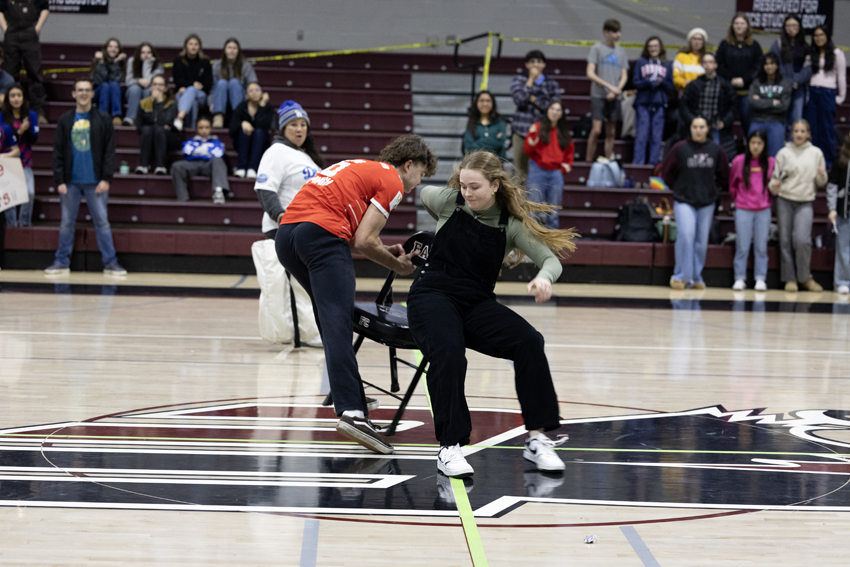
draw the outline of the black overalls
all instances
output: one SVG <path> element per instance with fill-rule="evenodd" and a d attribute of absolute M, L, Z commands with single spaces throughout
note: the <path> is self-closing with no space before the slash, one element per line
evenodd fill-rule
<path fill-rule="evenodd" d="M 408 300 L 408 319 L 415 341 L 430 363 L 427 373 L 427 384 L 434 415 L 436 437 L 441 445 L 468 444 L 472 427 L 464 390 L 467 362 L 464 351 L 467 347 L 490 356 L 514 361 L 516 388 L 526 428 L 551 430 L 559 427 L 558 403 L 545 353 L 543 336 L 518 314 L 497 302 L 493 291 L 504 257 L 507 239 L 508 210 L 502 209 L 498 228 L 486 226 L 462 210 L 464 199 L 458 190 L 456 210 L 436 235 L 432 255 L 411 288 Z"/>
<path fill-rule="evenodd" d="M 42 80 L 41 59 L 41 53 L 39 37 L 35 30 L 35 26 L 40 16 L 40 11 L 35 0 L 8 0 L 7 9 L 4 15 L 8 24 L 4 42 L 5 68 L 15 80 L 19 82 L 22 61 L 27 74 L 29 89 L 30 107 L 40 115 L 43 111 L 43 107 L 46 96 Z"/>

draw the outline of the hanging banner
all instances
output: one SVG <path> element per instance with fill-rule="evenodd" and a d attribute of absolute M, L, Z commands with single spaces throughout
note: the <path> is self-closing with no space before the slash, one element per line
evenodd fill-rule
<path fill-rule="evenodd" d="M 832 35 L 834 0 L 737 0 L 736 11 L 746 13 L 754 29 L 777 33 L 781 31 L 785 17 L 790 14 L 798 15 L 802 23 L 803 33 L 809 35 L 817 26 L 824 26 Z"/>
<path fill-rule="evenodd" d="M 70 13 L 105 14 L 108 14 L 109 0 L 49 0 L 49 12 Z"/>

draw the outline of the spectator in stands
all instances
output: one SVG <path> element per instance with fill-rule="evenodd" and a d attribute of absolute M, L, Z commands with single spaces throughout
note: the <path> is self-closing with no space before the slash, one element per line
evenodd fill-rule
<path fill-rule="evenodd" d="M 835 261 L 834 276 L 835 290 L 840 294 L 850 294 L 850 132 L 845 137 L 835 164 L 830 173 L 830 180 L 827 186 L 828 220 L 833 224 L 836 235 L 835 242 Z"/>
<path fill-rule="evenodd" d="M 98 102 L 98 108 L 113 117 L 113 125 L 119 127 L 122 123 L 121 117 L 122 109 L 121 84 L 126 74 L 126 55 L 122 50 L 120 42 L 114 38 L 110 38 L 105 43 L 102 50 L 95 52 L 91 67 L 91 76 Z"/>
<path fill-rule="evenodd" d="M 588 162 L 594 161 L 598 139 L 602 131 L 602 122 L 606 121 L 606 130 L 603 156 L 612 158 L 618 122 L 622 120 L 620 104 L 622 99 L 623 89 L 628 79 L 628 60 L 624 49 L 616 44 L 621 35 L 621 25 L 617 20 L 609 19 L 604 22 L 603 27 L 604 40 L 593 45 L 588 56 L 586 72 L 587 78 L 591 80 L 591 93 L 592 127 L 587 141 L 586 158 Z"/>
<path fill-rule="evenodd" d="M 225 192 L 229 192 L 230 188 L 227 176 L 227 167 L 223 159 L 225 151 L 224 145 L 216 136 L 211 133 L 211 119 L 205 116 L 200 116 L 197 121 L 196 136 L 184 143 L 182 149 L 184 160 L 176 162 L 172 165 L 171 173 L 176 195 L 178 201 L 189 201 L 188 183 L 190 178 L 194 176 L 210 176 L 213 189 L 212 198 L 214 204 L 225 204 Z"/>
<path fill-rule="evenodd" d="M 23 87 L 16 82 L 7 90 L 2 105 L 2 114 L 0 114 L 0 121 L 4 126 L 4 142 L 8 144 L 8 140 L 16 140 L 23 168 L 29 201 L 21 206 L 19 216 L 16 217 L 14 207 L 6 211 L 7 226 L 12 227 L 16 226 L 27 227 L 31 225 L 35 191 L 34 178 L 32 167 L 32 146 L 38 139 L 39 127 L 38 118 L 36 112 L 30 109 Z M 6 131 L 6 126 L 10 127 L 11 131 Z"/>
<path fill-rule="evenodd" d="M 787 115 L 791 100 L 793 88 L 791 82 L 783 78 L 780 69 L 778 56 L 769 52 L 764 56 L 761 68 L 755 80 L 751 83 L 749 91 L 750 133 L 756 130 L 762 130 L 766 132 L 768 137 L 768 152 L 771 157 L 775 157 L 778 152 L 785 145 L 785 127 Z"/>
<path fill-rule="evenodd" d="M 805 108 L 805 116 L 812 128 L 812 143 L 823 151 L 827 169 L 831 168 L 832 163 L 836 156 L 836 108 L 844 102 L 847 88 L 846 75 L 846 59 L 842 50 L 835 47 L 825 28 L 818 26 L 813 32 L 811 51 L 812 77 L 810 83 L 808 103 Z"/>
<path fill-rule="evenodd" d="M 476 95 L 475 100 L 469 111 L 469 116 L 466 129 L 463 135 L 463 154 L 479 150 L 486 150 L 495 154 L 502 160 L 507 160 L 505 147 L 507 124 L 498 113 L 495 98 L 490 91 L 483 90 Z"/>
<path fill-rule="evenodd" d="M 210 60 L 203 52 L 200 37 L 193 33 L 186 37 L 183 49 L 174 61 L 172 72 L 178 103 L 178 114 L 173 126 L 180 132 L 184 126 L 190 128 L 194 127 L 200 107 L 206 104 L 208 94 L 212 86 L 212 73 Z"/>
<path fill-rule="evenodd" d="M 529 157 L 529 171 L 527 181 L 528 197 L 530 201 L 543 204 L 548 204 L 560 210 L 564 189 L 564 180 L 563 175 L 571 171 L 574 158 L 574 146 L 567 123 L 563 116 L 563 108 L 560 102 L 554 101 L 549 106 L 546 113 L 539 122 L 535 122 L 530 128 L 524 143 L 524 151 Z M 550 229 L 559 229 L 558 210 L 551 211 L 538 213 L 537 218 Z"/>
<path fill-rule="evenodd" d="M 262 229 L 267 238 L 274 239 L 282 216 L 289 204 L 304 184 L 324 167 L 324 160 L 316 149 L 307 112 L 297 102 L 289 100 L 284 102 L 277 111 L 280 125 L 280 134 L 276 136 L 272 145 L 263 155 L 259 166 L 257 180 L 254 187 L 264 212 Z"/>
<path fill-rule="evenodd" d="M 674 273 L 670 281 L 670 287 L 679 291 L 689 285 L 694 289 L 705 289 L 705 284 L 702 275 L 715 206 L 718 196 L 718 187 L 726 187 L 729 175 L 729 167 L 725 152 L 709 138 L 709 125 L 707 120 L 700 115 L 692 119 L 689 138 L 675 144 L 665 156 L 661 166 L 660 175 L 673 192 L 674 200 L 674 209 L 678 233 L 675 245 L 675 262 Z"/>
<path fill-rule="evenodd" d="M 6 91 L 17 81 L 4 69 L 2 69 L 4 61 L 4 53 L 2 45 L 0 45 L 0 104 L 2 104 Z"/>
<path fill-rule="evenodd" d="M 164 75 L 157 75 L 151 80 L 151 95 L 140 102 L 139 107 L 138 122 L 136 126 L 139 135 L 140 153 L 139 165 L 134 172 L 138 174 L 147 174 L 150 170 L 152 155 L 154 162 L 154 175 L 167 175 L 166 161 L 167 153 L 176 150 L 180 145 L 181 135 L 172 127 L 177 114 L 177 104 L 169 90 Z"/>
<path fill-rule="evenodd" d="M 708 40 L 708 36 L 704 29 L 700 28 L 694 28 L 688 32 L 686 39 L 686 45 L 676 56 L 673 63 L 673 82 L 676 90 L 681 93 L 691 81 L 704 74 L 705 71 L 701 64 L 702 57 L 706 52 L 706 47 Z M 686 126 L 691 124 L 686 121 Z"/>
<path fill-rule="evenodd" d="M 769 186 L 771 192 L 776 196 L 776 213 L 780 239 L 781 262 L 781 278 L 785 285 L 785 291 L 798 291 L 798 282 L 807 291 L 822 291 L 822 287 L 813 278 L 810 270 L 812 243 L 813 205 L 817 188 L 825 186 L 828 180 L 823 153 L 810 142 L 810 128 L 807 120 L 801 119 L 793 122 L 792 139 L 777 154 L 773 173 Z"/>
<path fill-rule="evenodd" d="M 49 16 L 49 0 L 18 0 L 11 2 L 7 0 L 0 0 L 0 27 L 4 34 L 5 68 L 16 82 L 20 82 L 20 74 L 22 62 L 26 72 L 29 85 L 29 97 L 32 107 L 36 112 L 41 125 L 48 124 L 44 114 L 44 103 L 46 99 L 41 67 L 41 50 L 39 40 L 40 33 Z"/>
<path fill-rule="evenodd" d="M 238 161 L 234 174 L 238 177 L 256 178 L 260 162 L 264 152 L 269 146 L 269 135 L 276 117 L 273 109 L 267 106 L 269 95 L 263 91 L 258 83 L 253 82 L 248 85 L 246 94 L 247 98 L 238 105 L 233 113 L 230 126 L 230 135 L 238 152 Z"/>
<path fill-rule="evenodd" d="M 544 112 L 551 102 L 556 100 L 560 101 L 560 88 L 555 80 L 543 74 L 546 64 L 545 54 L 538 50 L 532 50 L 526 54 L 525 61 L 527 75 L 517 75 L 512 79 L 511 94 L 517 109 L 512 120 L 512 138 L 514 165 L 515 170 L 524 178 L 528 175 L 528 157 L 523 150 L 525 137 L 530 126 L 541 118 Z"/>
<path fill-rule="evenodd" d="M 710 136 L 714 143 L 722 146 L 728 158 L 735 156 L 737 152 L 733 129 L 736 97 L 735 90 L 727 80 L 717 75 L 717 64 L 713 53 L 705 53 L 700 61 L 705 73 L 689 83 L 681 97 L 679 109 L 683 124 L 691 124 L 694 117 L 701 116 L 707 119 L 710 127 Z M 686 137 L 688 131 L 680 131 L 680 136 Z"/>
<path fill-rule="evenodd" d="M 59 235 L 59 243 L 54 262 L 44 271 L 49 275 L 68 274 L 74 241 L 75 225 L 81 200 L 84 195 L 94 224 L 97 243 L 103 258 L 104 275 L 126 275 L 127 271 L 118 264 L 110 226 L 107 216 L 108 193 L 113 176 L 115 157 L 115 145 L 114 128 L 108 115 L 101 110 L 91 108 L 94 90 L 90 79 L 77 79 L 74 85 L 75 108 L 64 113 L 57 122 L 53 150 L 53 177 L 61 200 L 62 214 Z"/>
<path fill-rule="evenodd" d="M 781 74 L 792 83 L 793 91 L 786 126 L 786 138 L 790 140 L 792 124 L 803 117 L 804 106 L 810 80 L 812 76 L 812 65 L 811 56 L 801 26 L 801 22 L 798 16 L 790 14 L 784 20 L 783 29 L 778 40 L 775 40 L 769 51 L 778 57 L 780 62 Z"/>
<path fill-rule="evenodd" d="M 749 20 L 745 14 L 738 14 L 732 20 L 726 38 L 720 44 L 716 53 L 717 71 L 718 75 L 729 81 L 736 90 L 736 108 L 738 117 L 745 133 L 749 132 L 750 119 L 748 107 L 748 93 L 750 85 L 760 70 L 763 55 L 761 45 L 754 40 Z"/>
<path fill-rule="evenodd" d="M 224 117 L 229 102 L 231 110 L 235 108 L 244 100 L 248 85 L 258 82 L 257 76 L 252 64 L 243 56 L 239 41 L 235 38 L 229 38 L 225 42 L 222 52 L 222 58 L 214 61 L 212 65 L 212 78 L 213 92 L 212 96 L 213 128 L 222 128 L 224 124 Z"/>
<path fill-rule="evenodd" d="M 140 101 L 152 94 L 151 81 L 156 76 L 164 76 L 164 67 L 154 47 L 149 42 L 143 42 L 137 48 L 134 55 L 127 60 L 127 67 L 125 81 L 126 90 L 127 110 L 123 124 L 134 127 Z"/>
<path fill-rule="evenodd" d="M 0 155 L 12 158 L 20 155 L 20 148 L 18 147 L 13 129 L 8 125 L 4 123 L 0 123 Z M 4 213 L 4 217 L 6 222 L 6 226 L 10 227 L 14 227 L 18 226 L 17 217 L 17 207 L 8 208 Z M 33 200 L 31 196 L 30 202 Z"/>
<path fill-rule="evenodd" d="M 751 243 L 754 251 L 755 262 L 754 267 L 755 291 L 767 291 L 766 280 L 768 265 L 768 238 L 771 219 L 771 208 L 772 198 L 768 188 L 768 183 L 774 167 L 774 158 L 769 156 L 767 150 L 767 133 L 762 130 L 755 130 L 750 134 L 745 153 L 737 156 L 731 161 L 729 190 L 735 206 L 736 253 L 734 259 L 735 282 L 732 289 L 739 291 L 746 289 L 747 262 Z"/>
<path fill-rule="evenodd" d="M 665 123 L 665 112 L 668 100 L 668 91 L 673 91 L 672 64 L 666 61 L 666 52 L 662 40 L 655 35 L 647 39 L 641 56 L 636 63 L 633 78 L 634 85 L 638 92 L 635 101 L 636 120 L 633 163 L 655 165 L 659 162 Z M 647 162 L 647 143 L 649 139 L 649 157 Z"/>

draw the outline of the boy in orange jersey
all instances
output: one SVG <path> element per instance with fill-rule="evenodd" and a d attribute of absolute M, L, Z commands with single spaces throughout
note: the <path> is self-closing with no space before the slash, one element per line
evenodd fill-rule
<path fill-rule="evenodd" d="M 378 453 L 391 454 L 394 448 L 376 431 L 367 414 L 366 401 L 352 344 L 355 279 L 351 249 L 356 250 L 371 260 L 401 275 L 413 273 L 412 254 L 405 254 L 400 245 L 383 246 L 379 235 L 390 213 L 401 201 L 404 193 L 411 191 L 419 184 L 423 175 L 429 177 L 435 173 L 437 160 L 426 143 L 417 135 L 406 135 L 398 138 L 383 149 L 377 161 L 347 160 L 328 167 L 306 183 L 286 209 L 276 236 L 276 253 L 283 265 L 310 295 L 324 347 L 330 385 L 336 413 L 340 418 L 336 428 L 343 435 Z"/>

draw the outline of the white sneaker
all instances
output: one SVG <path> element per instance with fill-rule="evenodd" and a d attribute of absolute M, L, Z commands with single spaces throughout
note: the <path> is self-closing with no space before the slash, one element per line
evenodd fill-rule
<path fill-rule="evenodd" d="M 545 471 L 563 471 L 565 468 L 565 464 L 555 453 L 554 448 L 566 442 L 566 436 L 557 442 L 551 440 L 543 434 L 538 434 L 537 436 L 526 439 L 523 457 L 527 460 L 532 462 L 537 466 L 538 470 Z"/>
<path fill-rule="evenodd" d="M 257 172 L 253 169 L 248 169 L 246 173 L 246 177 L 252 179 L 256 179 L 257 177 Z"/>
<path fill-rule="evenodd" d="M 149 173 L 149 167 L 138 165 L 135 169 L 135 174 L 145 175 Z"/>
<path fill-rule="evenodd" d="M 731 288 L 736 291 L 742 291 L 746 289 L 746 283 L 742 280 L 736 280 Z"/>
<path fill-rule="evenodd" d="M 179 118 L 175 118 L 173 125 L 176 131 L 182 131 L 184 124 L 183 120 Z"/>
<path fill-rule="evenodd" d="M 452 446 L 442 446 L 438 452 L 437 465 L 438 470 L 449 477 L 461 478 L 473 475 L 474 471 L 472 467 L 467 462 L 462 452 L 461 445 L 457 444 Z"/>
<path fill-rule="evenodd" d="M 846 285 L 841 285 L 837 287 L 837 293 L 842 294 L 850 294 L 850 286 Z"/>
<path fill-rule="evenodd" d="M 755 285 L 754 287 L 755 291 L 767 291 L 767 287 L 766 283 L 762 280 L 757 280 Z"/>
<path fill-rule="evenodd" d="M 216 188 L 213 193 L 212 200 L 214 204 L 225 204 L 225 197 L 222 188 Z"/>
<path fill-rule="evenodd" d="M 233 172 L 235 176 L 241 178 L 245 178 L 246 174 L 246 170 L 242 169 L 237 169 Z"/>

